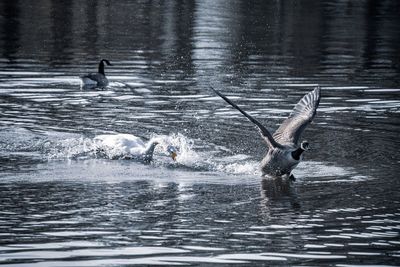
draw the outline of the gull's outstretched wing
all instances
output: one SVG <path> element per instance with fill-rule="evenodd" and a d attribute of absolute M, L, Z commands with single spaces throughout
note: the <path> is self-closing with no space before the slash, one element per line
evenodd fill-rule
<path fill-rule="evenodd" d="M 238 106 L 225 96 L 219 92 L 211 86 L 210 87 L 215 93 L 240 112 L 249 120 L 257 126 L 262 136 L 263 136 L 270 148 L 280 147 L 280 144 L 277 143 L 272 136 L 268 130 L 258 121 L 240 108 Z"/>
<path fill-rule="evenodd" d="M 297 103 L 289 117 L 284 121 L 274 134 L 273 137 L 278 143 L 283 144 L 293 144 L 297 145 L 302 134 L 305 129 L 315 116 L 320 101 L 321 95 L 319 86 L 312 91 L 307 94 Z"/>

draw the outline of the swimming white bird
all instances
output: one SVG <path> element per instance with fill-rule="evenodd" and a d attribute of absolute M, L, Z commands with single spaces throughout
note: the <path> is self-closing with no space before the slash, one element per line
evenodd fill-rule
<path fill-rule="evenodd" d="M 231 105 L 242 113 L 247 118 L 258 127 L 261 135 L 267 144 L 269 150 L 267 154 L 261 162 L 261 169 L 263 176 L 283 176 L 285 175 L 292 180 L 296 179 L 291 173 L 293 169 L 297 166 L 302 159 L 302 153 L 307 150 L 309 150 L 309 143 L 305 140 L 299 145 L 299 141 L 303 132 L 307 126 L 314 118 L 320 101 L 320 88 L 318 87 L 304 96 L 296 105 L 288 118 L 280 126 L 273 135 L 259 122 L 240 108 L 228 98 L 210 86 L 213 91 Z"/>
<path fill-rule="evenodd" d="M 108 60 L 104 59 L 102 59 L 99 64 L 98 67 L 98 72 L 96 73 L 90 73 L 86 75 L 80 76 L 81 82 L 81 87 L 85 88 L 104 87 L 108 85 L 108 80 L 105 75 L 104 68 L 104 61 L 107 65 L 112 66 L 112 65 Z"/>
<path fill-rule="evenodd" d="M 95 137 L 94 140 L 97 146 L 99 151 L 105 152 L 110 158 L 115 159 L 136 159 L 148 163 L 153 160 L 153 155 L 155 147 L 160 143 L 160 139 L 154 138 L 149 141 L 145 144 L 139 137 L 129 134 L 116 134 L 114 135 L 100 135 Z M 177 150 L 174 146 L 170 145 L 167 148 L 167 152 L 172 159 L 176 161 Z"/>

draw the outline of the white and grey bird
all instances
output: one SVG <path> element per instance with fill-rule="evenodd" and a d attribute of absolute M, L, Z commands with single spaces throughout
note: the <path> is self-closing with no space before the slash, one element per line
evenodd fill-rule
<path fill-rule="evenodd" d="M 102 59 L 99 63 L 98 68 L 98 72 L 96 73 L 90 73 L 86 75 L 80 76 L 81 82 L 81 88 L 85 88 L 106 87 L 109 83 L 107 77 L 105 76 L 104 65 L 104 61 L 107 65 L 112 66 L 112 65 L 108 60 L 104 59 Z"/>
<path fill-rule="evenodd" d="M 231 105 L 238 110 L 248 119 L 257 126 L 263 139 L 264 139 L 268 147 L 268 152 L 261 163 L 262 176 L 287 176 L 290 180 L 295 180 L 294 176 L 291 173 L 293 169 L 297 166 L 302 159 L 303 153 L 304 151 L 309 150 L 309 143 L 306 141 L 299 143 L 302 134 L 305 129 L 311 122 L 315 116 L 321 97 L 321 91 L 319 87 L 308 93 L 298 102 L 289 116 L 280 126 L 273 135 L 258 121 L 240 108 L 228 98 L 210 86 L 213 91 Z"/>
<path fill-rule="evenodd" d="M 153 138 L 146 143 L 143 142 L 142 139 L 134 135 L 128 134 L 117 134 L 107 135 L 108 134 L 96 136 L 94 139 L 98 151 L 103 153 L 107 155 L 110 159 L 135 159 L 147 163 L 151 162 L 153 159 L 153 155 L 155 148 L 162 140 L 158 138 Z M 171 145 L 167 145 L 166 150 L 167 154 L 175 161 L 177 156 L 177 148 Z"/>

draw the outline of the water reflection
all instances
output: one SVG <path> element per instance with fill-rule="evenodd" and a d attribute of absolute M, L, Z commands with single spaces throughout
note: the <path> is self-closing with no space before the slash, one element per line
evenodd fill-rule
<path fill-rule="evenodd" d="M 3 9 L 5 19 L 2 26 L 3 32 L 2 44 L 3 50 L 2 56 L 12 61 L 15 59 L 15 54 L 17 53 L 19 41 L 19 34 L 20 36 L 19 30 L 20 22 L 18 18 L 20 12 L 18 0 L 16 1 L 7 1 L 7 3 L 4 3 Z"/>
<path fill-rule="evenodd" d="M 182 71 L 183 78 L 187 75 L 193 75 L 194 67 L 199 76 L 203 76 L 204 71 L 211 72 L 217 68 L 220 75 L 227 71 L 236 77 L 235 82 L 240 83 L 242 78 L 251 77 L 253 73 L 262 70 L 271 76 L 280 75 L 303 77 L 334 75 L 336 79 L 343 80 L 360 81 L 372 76 L 376 78 L 383 75 L 393 79 L 399 76 L 398 62 L 399 20 L 396 12 L 399 8 L 397 1 L 365 1 L 354 3 L 335 1 L 314 2 L 304 1 L 295 4 L 291 1 L 254 2 L 232 1 L 199 1 L 187 3 L 182 1 L 156 2 L 120 2 L 110 5 L 105 2 L 87 1 L 58 3 L 42 1 L 6 2 L 2 3 L 3 17 L 1 36 L 3 56 L 8 60 L 30 54 L 34 59 L 43 60 L 52 65 L 57 63 L 74 64 L 85 58 L 91 60 L 112 55 L 114 60 L 118 60 L 139 56 L 141 52 L 149 66 L 158 65 L 164 72 Z M 263 64 L 252 64 L 254 58 L 262 56 Z M 50 10 L 47 15 L 45 9 Z M 122 16 L 124 20 L 118 20 Z"/>
<path fill-rule="evenodd" d="M 392 260 L 391 253 L 395 253 L 398 230 L 395 211 L 380 205 L 360 206 L 365 200 L 346 207 L 339 202 L 325 202 L 315 206 L 315 199 L 309 200 L 305 192 L 297 195 L 279 182 L 274 193 L 269 194 L 272 180 L 263 180 L 261 187 L 261 198 L 255 197 L 258 188 L 250 184 L 197 184 L 149 179 L 140 181 L 94 182 L 71 181 L 23 182 L 0 184 L 2 208 L 0 212 L 2 263 L 33 264 L 39 259 L 47 266 L 53 266 L 53 260 L 58 260 L 66 265 L 74 263 L 84 266 L 101 262 L 108 263 L 112 260 L 126 260 L 126 264 L 132 263 L 145 264 L 150 256 L 163 254 L 162 262 L 174 259 L 178 262 L 247 263 L 257 260 L 297 264 L 297 259 L 309 259 L 308 264 L 318 266 L 329 260 L 339 264 L 342 258 L 355 264 L 358 260 L 372 260 L 372 255 L 377 262 Z M 268 214 L 264 213 L 263 198 L 268 197 Z M 300 208 L 286 205 L 299 202 L 298 197 L 305 204 Z M 348 195 L 339 192 L 335 196 L 349 202 Z M 299 183 L 299 189 L 314 190 Z M 377 253 L 379 246 L 389 253 Z M 224 262 L 217 259 L 238 260 Z M 328 190 L 337 188 L 327 185 Z M 261 199 L 261 206 L 256 205 Z"/>
<path fill-rule="evenodd" d="M 266 199 L 278 199 L 283 197 L 284 196 L 289 196 L 293 194 L 290 183 L 294 183 L 293 182 L 287 179 L 280 177 L 263 177 L 261 184 L 262 193 L 262 197 Z"/>
<path fill-rule="evenodd" d="M 54 62 L 66 62 L 70 61 L 71 56 L 71 47 L 73 35 L 72 26 L 73 17 L 72 2 L 68 1 L 63 1 L 59 3 L 52 1 L 50 4 L 50 18 L 52 19 L 51 28 L 52 37 L 53 43 L 52 49 L 49 60 L 50 64 Z"/>
<path fill-rule="evenodd" d="M 291 207 L 295 211 L 301 209 L 301 205 L 297 197 L 295 186 L 292 181 L 285 178 L 279 177 L 263 177 L 261 181 L 261 185 L 260 192 L 261 196 L 260 207 L 265 220 L 268 221 L 271 214 L 270 208 L 275 204 L 272 202 L 281 202 L 281 204 L 285 202 L 289 202 Z"/>

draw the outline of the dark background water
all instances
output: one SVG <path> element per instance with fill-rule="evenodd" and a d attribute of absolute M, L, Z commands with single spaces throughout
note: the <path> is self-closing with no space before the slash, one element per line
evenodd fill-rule
<path fill-rule="evenodd" d="M 182 71 L 180 80 L 192 77 L 198 73 L 199 69 L 217 74 L 231 74 L 236 83 L 243 82 L 257 70 L 262 69 L 266 78 L 290 76 L 305 77 L 350 83 L 377 85 L 376 78 L 380 81 L 378 85 L 397 86 L 399 78 L 399 4 L 394 1 L 166 1 L 78 1 L 3 1 L 1 5 L 1 51 L 4 63 L 8 63 L 7 67 L 12 67 L 22 60 L 39 61 L 38 69 L 61 71 L 63 66 L 74 65 L 76 74 L 82 71 L 82 65 L 106 57 L 115 61 L 140 59 L 142 69 L 152 68 L 145 74 L 155 76 Z M 260 65 L 252 63 L 261 60 Z"/>
<path fill-rule="evenodd" d="M 398 191 L 400 112 L 400 1 L 44 1 L 16 1 L 0 1 L 0 263 L 21 266 L 82 266 L 148 264 L 206 264 L 352 266 L 373 264 L 398 265 L 400 217 Z M 260 179 L 257 166 L 266 149 L 253 126 L 208 90 L 209 83 L 224 92 L 273 131 L 301 97 L 318 85 L 322 87 L 322 99 L 315 122 L 304 133 L 312 148 L 295 172 L 298 179 L 295 184 Z M 101 159 L 89 152 L 93 136 L 105 133 L 132 133 L 145 139 L 155 134 L 167 135 L 184 148 L 177 163 L 171 163 L 158 151 L 153 164 L 146 166 L 130 161 Z M 108 58 L 114 64 L 105 69 L 111 84 L 105 89 L 80 90 L 78 76 L 96 69 L 100 58 Z"/>

